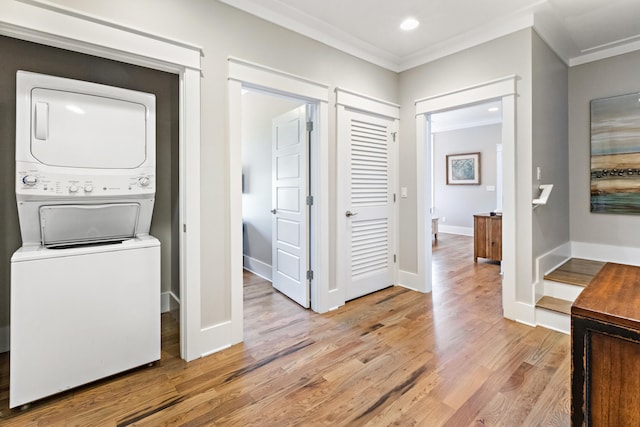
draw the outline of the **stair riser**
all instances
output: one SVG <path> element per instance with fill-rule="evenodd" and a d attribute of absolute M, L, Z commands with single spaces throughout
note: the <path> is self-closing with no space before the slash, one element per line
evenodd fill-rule
<path fill-rule="evenodd" d="M 584 288 L 584 287 L 562 283 L 553 281 L 545 280 L 544 283 L 544 295 L 569 301 L 574 301 Z"/>
<path fill-rule="evenodd" d="M 540 308 L 536 308 L 536 324 L 543 327 L 560 332 L 564 333 L 569 335 L 571 328 L 571 320 L 569 315 L 552 311 L 550 310 Z"/>

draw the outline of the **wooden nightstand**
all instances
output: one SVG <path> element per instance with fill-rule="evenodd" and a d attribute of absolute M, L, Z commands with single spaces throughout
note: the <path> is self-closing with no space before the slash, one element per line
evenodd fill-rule
<path fill-rule="evenodd" d="M 491 215 L 487 213 L 474 215 L 474 263 L 479 257 L 497 261 L 502 261 L 502 215 Z"/>

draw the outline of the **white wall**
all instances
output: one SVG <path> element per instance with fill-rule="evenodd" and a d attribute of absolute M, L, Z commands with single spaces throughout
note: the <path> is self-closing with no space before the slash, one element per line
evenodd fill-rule
<path fill-rule="evenodd" d="M 554 184 L 553 190 L 547 205 L 536 208 L 533 212 L 533 261 L 539 256 L 568 242 L 570 238 L 570 226 L 569 203 L 570 196 L 569 175 L 568 122 L 568 68 L 535 32 L 533 42 L 533 111 L 532 178 L 534 195 L 538 190 L 540 184 Z M 537 180 L 537 166 L 541 167 L 541 180 Z"/>
<path fill-rule="evenodd" d="M 493 211 L 496 207 L 496 144 L 501 143 L 501 125 L 491 125 L 434 133 L 434 216 L 440 217 L 440 231 L 446 232 L 450 227 L 461 228 L 470 236 L 473 232 L 473 214 Z M 446 185 L 446 154 L 480 152 L 480 185 Z M 488 187 L 494 186 L 492 192 Z M 452 228 L 449 232 L 456 232 Z"/>
<path fill-rule="evenodd" d="M 230 272 L 229 235 L 226 227 L 229 215 L 227 131 L 227 57 L 233 56 L 328 84 L 332 87 L 339 86 L 397 103 L 397 75 L 389 71 L 284 29 L 213 0 L 138 0 L 134 2 L 126 0 L 99 1 L 71 0 L 54 0 L 53 2 L 137 29 L 199 46 L 203 49 L 201 91 L 201 179 L 202 183 L 201 198 L 202 291 L 201 296 L 202 327 L 212 326 L 228 320 L 231 314 L 230 295 Z M 335 195 L 335 117 L 331 114 L 329 151 L 331 167 L 329 172 L 331 191 Z M 331 281 L 335 280 L 335 262 L 330 265 Z M 330 224 L 330 235 L 335 236 L 335 219 Z M 331 253 L 335 253 L 335 241 L 332 240 Z M 0 0 L 0 12 L 3 4 L 12 0 Z M 335 212 L 335 204 L 332 200 L 331 210 Z"/>
<path fill-rule="evenodd" d="M 302 102 L 250 91 L 243 94 L 242 129 L 242 154 L 243 192 L 242 196 L 244 233 L 243 242 L 243 255 L 271 267 L 272 261 L 272 201 L 272 119 L 277 116 L 300 106 Z"/>
<path fill-rule="evenodd" d="M 617 95 L 640 92 L 640 51 L 627 54 L 569 68 L 569 133 L 570 208 L 571 218 L 570 233 L 571 241 L 637 248 L 640 247 L 640 215 L 596 214 L 590 212 L 590 100 Z"/>
<path fill-rule="evenodd" d="M 531 217 L 532 184 L 531 177 L 532 162 L 531 153 L 531 104 L 532 44 L 533 30 L 527 29 L 500 38 L 401 73 L 400 78 L 401 129 L 400 170 L 400 186 L 408 188 L 408 198 L 400 198 L 400 252 L 399 261 L 401 271 L 417 272 L 417 245 L 425 242 L 417 242 L 415 230 L 417 224 L 416 185 L 416 157 L 415 100 L 445 93 L 511 75 L 517 75 L 516 134 L 517 180 L 516 184 L 517 224 L 516 296 L 519 301 L 532 302 L 531 286 L 532 280 Z"/>

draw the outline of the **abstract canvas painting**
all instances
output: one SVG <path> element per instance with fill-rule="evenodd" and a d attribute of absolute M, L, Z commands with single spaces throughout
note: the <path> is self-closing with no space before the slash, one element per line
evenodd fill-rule
<path fill-rule="evenodd" d="M 590 200 L 591 212 L 598 213 L 631 214 L 640 214 L 640 94 L 636 93 L 606 98 L 591 100 L 591 171 Z"/>
<path fill-rule="evenodd" d="M 447 155 L 446 158 L 447 173 L 446 182 L 448 185 L 457 184 L 480 184 L 480 152 L 476 153 L 467 153 L 463 154 Z"/>

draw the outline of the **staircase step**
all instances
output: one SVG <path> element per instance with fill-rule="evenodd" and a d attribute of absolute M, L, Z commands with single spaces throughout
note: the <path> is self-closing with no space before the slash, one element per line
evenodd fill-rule
<path fill-rule="evenodd" d="M 585 287 L 600 270 L 604 266 L 605 262 L 589 260 L 577 258 L 572 258 L 549 274 L 544 276 L 545 280 L 549 280 L 564 283 Z"/>
<path fill-rule="evenodd" d="M 536 304 L 536 308 L 541 308 L 565 314 L 570 315 L 572 302 L 562 299 L 547 296 L 543 296 Z"/>

